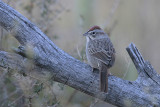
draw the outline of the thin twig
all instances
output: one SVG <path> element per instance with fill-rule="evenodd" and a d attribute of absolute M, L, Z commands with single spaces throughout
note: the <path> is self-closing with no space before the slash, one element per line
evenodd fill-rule
<path fill-rule="evenodd" d="M 123 76 L 123 80 L 124 79 L 129 71 L 130 70 L 128 70 L 131 63 L 132 62 L 127 60 L 129 59 L 126 57 L 125 56 L 126 65 L 127 63 L 127 68 Z"/>
<path fill-rule="evenodd" d="M 99 101 L 99 99 L 95 98 L 93 102 L 92 100 L 90 107 L 94 107 L 96 103 L 97 104 Z"/>

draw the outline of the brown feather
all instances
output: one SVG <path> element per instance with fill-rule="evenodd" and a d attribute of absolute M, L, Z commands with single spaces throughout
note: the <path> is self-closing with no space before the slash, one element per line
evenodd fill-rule
<path fill-rule="evenodd" d="M 114 49 L 112 44 L 109 39 L 110 38 L 103 38 L 105 39 L 98 41 L 100 40 L 90 41 L 90 44 L 88 46 L 88 50 L 89 54 L 93 56 L 98 60 L 101 62 L 102 62 L 109 68 L 114 64 L 115 60 L 115 49 Z M 97 45 L 99 43 L 104 44 L 102 45 Z M 95 44 L 94 46 L 92 42 L 96 43 L 96 46 Z M 92 45 L 90 45 L 91 43 Z"/>
<path fill-rule="evenodd" d="M 87 31 L 92 31 L 96 29 L 100 29 L 98 30 L 102 29 L 98 26 L 94 26 L 92 27 Z"/>
<path fill-rule="evenodd" d="M 108 73 L 107 69 L 108 69 L 106 65 L 103 63 L 99 64 L 101 65 L 100 68 L 100 89 L 102 92 L 106 92 L 107 94 L 108 90 Z"/>

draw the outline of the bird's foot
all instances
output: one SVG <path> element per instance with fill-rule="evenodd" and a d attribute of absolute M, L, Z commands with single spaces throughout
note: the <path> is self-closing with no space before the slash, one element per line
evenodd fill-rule
<path fill-rule="evenodd" d="M 99 70 L 96 68 L 92 68 L 92 72 L 95 73 L 99 73 Z"/>
<path fill-rule="evenodd" d="M 108 76 L 113 76 L 109 71 Z"/>

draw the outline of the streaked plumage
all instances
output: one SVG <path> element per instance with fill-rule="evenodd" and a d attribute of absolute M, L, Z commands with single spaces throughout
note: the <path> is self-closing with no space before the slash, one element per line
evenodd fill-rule
<path fill-rule="evenodd" d="M 86 54 L 88 61 L 89 64 L 94 68 L 98 68 L 100 71 L 100 85 L 101 91 L 107 92 L 108 90 L 108 74 L 107 70 L 111 67 L 112 67 L 115 61 L 115 50 L 111 41 L 107 34 L 98 26 L 95 26 L 91 28 L 83 35 L 87 38 L 86 50 Z"/>

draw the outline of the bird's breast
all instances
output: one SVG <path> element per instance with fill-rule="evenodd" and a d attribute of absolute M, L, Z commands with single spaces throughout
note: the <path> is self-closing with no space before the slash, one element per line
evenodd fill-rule
<path fill-rule="evenodd" d="M 89 45 L 87 42 L 86 49 L 86 54 L 87 60 L 89 65 L 94 68 L 98 68 L 98 61 L 95 57 L 90 54 L 88 49 L 90 48 L 88 47 Z"/>

